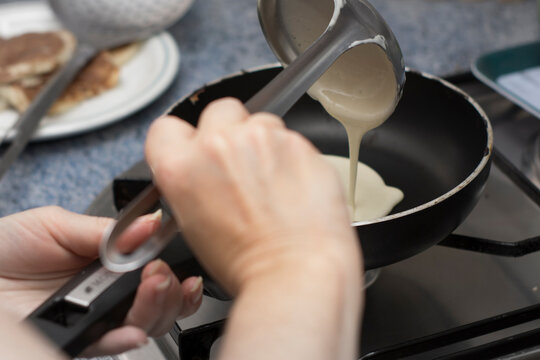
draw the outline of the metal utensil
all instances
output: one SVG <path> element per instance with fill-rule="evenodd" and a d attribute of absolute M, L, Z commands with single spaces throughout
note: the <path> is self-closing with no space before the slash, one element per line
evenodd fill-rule
<path fill-rule="evenodd" d="M 48 83 L 14 125 L 15 136 L 0 160 L 0 178 L 4 175 L 14 161 L 23 150 L 35 131 L 40 121 L 54 102 L 62 93 L 85 64 L 101 50 L 106 49 L 147 38 L 169 26 L 184 14 L 193 0 L 117 0 L 113 1 L 103 0 L 49 0 L 50 6 L 61 23 L 77 37 L 77 46 L 73 56 Z"/>
<path fill-rule="evenodd" d="M 381 47 L 386 53 L 393 66 L 398 88 L 398 96 L 400 96 L 405 82 L 405 69 L 402 53 L 396 38 L 387 23 L 372 5 L 364 0 L 258 0 L 258 11 L 260 24 L 267 41 L 276 56 L 287 68 L 246 104 L 249 110 L 267 111 L 282 116 L 334 62 L 340 55 L 351 48 L 362 44 L 373 43 Z M 305 24 L 310 30 L 302 33 L 293 32 L 285 21 L 284 17 L 292 17 Z"/>
<path fill-rule="evenodd" d="M 277 52 L 279 58 L 291 63 L 269 83 L 245 104 L 249 112 L 266 111 L 283 116 L 309 88 L 333 63 L 341 54 L 352 47 L 368 43 L 375 43 L 384 49 L 393 65 L 398 87 L 398 93 L 401 94 L 405 79 L 405 71 L 401 51 L 396 39 L 384 20 L 370 4 L 363 0 L 282 0 L 259 0 L 258 4 L 261 23 L 268 39 L 272 46 L 277 49 L 284 49 L 283 53 Z M 107 269 L 117 272 L 125 272 L 137 269 L 159 254 L 174 236 L 170 229 L 177 228 L 173 218 L 167 220 L 160 231 L 152 236 L 142 245 L 129 254 L 120 253 L 115 246 L 119 236 L 131 223 L 134 219 L 148 211 L 159 199 L 159 191 L 152 185 L 136 199 L 129 206 L 120 216 L 115 226 L 103 240 L 100 249 L 100 257 L 103 264 Z M 287 43 L 287 39 L 282 41 L 286 32 L 280 29 L 279 13 L 292 1 L 320 14 L 321 3 L 331 10 L 324 24 L 325 17 L 309 19 L 310 25 L 323 26 L 321 36 L 301 54 L 298 48 L 279 46 Z"/>

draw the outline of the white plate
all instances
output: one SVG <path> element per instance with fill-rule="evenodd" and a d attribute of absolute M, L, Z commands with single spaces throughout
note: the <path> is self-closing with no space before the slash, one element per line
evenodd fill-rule
<path fill-rule="evenodd" d="M 163 32 L 147 40 L 133 58 L 121 68 L 119 83 L 116 87 L 96 97 L 85 101 L 63 114 L 45 117 L 40 124 L 32 140 L 42 140 L 63 137 L 80 133 L 95 129 L 120 120 L 147 105 L 167 89 L 176 75 L 180 62 L 180 53 L 174 40 L 168 33 Z M 8 37 L 32 31 L 46 31 L 61 27 L 46 3 L 40 2 L 15 2 L 0 5 L 0 36 Z M 0 136 L 6 133 L 19 116 L 13 109 L 0 112 Z"/>

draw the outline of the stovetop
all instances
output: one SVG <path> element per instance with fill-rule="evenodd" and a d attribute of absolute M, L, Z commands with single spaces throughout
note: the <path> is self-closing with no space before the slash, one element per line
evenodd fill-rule
<path fill-rule="evenodd" d="M 450 238 L 420 254 L 382 269 L 373 285 L 366 290 L 366 302 L 361 340 L 361 357 L 367 359 L 393 359 L 400 358 L 423 359 L 504 359 L 530 359 L 540 357 L 540 334 L 517 335 L 540 328 L 540 294 L 540 250 L 540 190 L 522 174 L 532 174 L 528 166 L 529 152 L 535 138 L 540 135 L 540 121 L 473 78 L 472 74 L 464 74 L 448 79 L 472 96 L 486 111 L 493 125 L 495 148 L 491 173 L 481 199 L 471 214 Z M 178 345 L 180 340 L 184 359 L 196 359 L 191 355 L 203 356 L 211 341 L 219 335 L 230 304 L 205 297 L 202 309 L 192 317 L 180 321 L 170 334 L 153 342 L 146 348 L 118 356 L 121 360 L 152 359 L 179 359 Z"/>

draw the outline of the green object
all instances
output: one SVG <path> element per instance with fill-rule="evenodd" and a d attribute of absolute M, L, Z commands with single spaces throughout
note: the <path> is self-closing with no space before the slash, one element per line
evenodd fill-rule
<path fill-rule="evenodd" d="M 540 118 L 540 100 L 533 102 L 525 100 L 531 94 L 525 94 L 515 91 L 511 91 L 500 84 L 498 80 L 501 76 L 524 71 L 533 68 L 540 67 L 540 41 L 509 48 L 497 51 L 480 56 L 472 65 L 472 72 L 477 78 L 498 92 L 534 115 Z M 540 93 L 540 85 L 538 90 Z"/>
<path fill-rule="evenodd" d="M 539 42 L 531 43 L 487 54 L 478 58 L 473 66 L 482 74 L 493 81 L 495 81 L 499 76 L 504 75 L 536 66 L 540 66 L 540 40 Z"/>

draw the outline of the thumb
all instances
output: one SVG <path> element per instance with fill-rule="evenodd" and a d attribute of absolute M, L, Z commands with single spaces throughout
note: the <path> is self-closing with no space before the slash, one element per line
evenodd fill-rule
<path fill-rule="evenodd" d="M 82 215 L 59 208 L 52 210 L 47 212 L 49 218 L 50 224 L 49 232 L 58 243 L 65 249 L 72 253 L 82 257 L 96 257 L 99 252 L 99 245 L 106 230 L 113 226 L 115 221 L 111 218 Z M 148 237 L 159 228 L 161 220 L 160 214 L 156 213 L 142 216 L 135 221 L 122 233 L 118 240 L 119 244 L 128 243 L 140 244 Z"/>
<path fill-rule="evenodd" d="M 37 209 L 38 217 L 44 220 L 44 224 L 52 238 L 62 247 L 69 252 L 82 257 L 97 257 L 99 250 L 99 245 L 106 229 L 114 224 L 114 220 L 110 218 L 85 215 L 78 214 L 59 207 L 46 207 Z"/>

